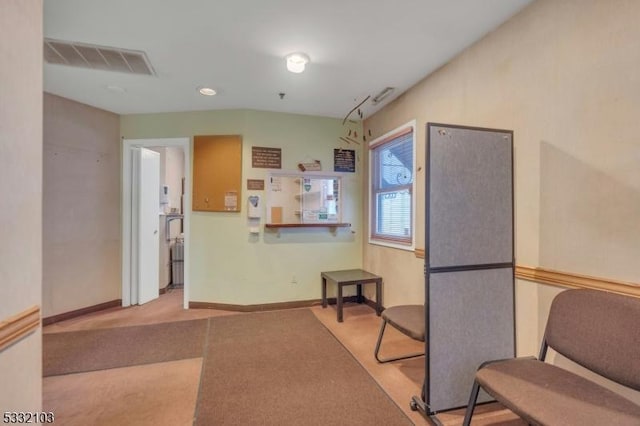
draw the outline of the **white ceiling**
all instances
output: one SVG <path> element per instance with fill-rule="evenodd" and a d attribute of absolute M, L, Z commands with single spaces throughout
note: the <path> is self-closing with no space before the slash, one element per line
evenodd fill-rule
<path fill-rule="evenodd" d="M 247 108 L 342 118 L 369 95 L 374 96 L 388 85 L 396 88 L 392 95 L 374 107 L 370 100 L 360 107 L 365 117 L 373 113 L 515 14 L 531 0 L 122 0 L 44 0 L 44 36 L 48 38 L 145 51 L 157 76 L 145 76 L 48 64 L 44 65 L 44 91 L 120 114 Z M 294 74 L 286 71 L 284 55 L 298 51 L 305 52 L 312 60 L 303 74 Z M 198 86 L 210 86 L 219 92 L 215 97 L 205 97 L 197 93 Z M 124 93 L 108 90 L 108 85 L 124 88 Z"/>

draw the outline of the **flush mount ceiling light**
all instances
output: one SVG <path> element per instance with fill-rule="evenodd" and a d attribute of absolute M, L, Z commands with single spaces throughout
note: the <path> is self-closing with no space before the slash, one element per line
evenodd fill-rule
<path fill-rule="evenodd" d="M 216 95 L 217 92 L 213 89 L 208 87 L 200 87 L 199 86 L 198 91 L 201 95 L 208 96 L 212 96 Z"/>
<path fill-rule="evenodd" d="M 286 56 L 286 62 L 287 70 L 294 73 L 300 73 L 304 71 L 305 65 L 309 62 L 309 58 L 306 54 L 299 52 L 293 53 Z"/>

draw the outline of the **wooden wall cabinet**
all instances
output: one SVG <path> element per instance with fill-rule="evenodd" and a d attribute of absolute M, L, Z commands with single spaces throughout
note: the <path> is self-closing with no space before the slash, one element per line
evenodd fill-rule
<path fill-rule="evenodd" d="M 242 137 L 238 135 L 211 135 L 207 136 L 194 136 L 193 161 L 193 183 L 192 206 L 193 211 L 225 212 L 239 212 L 241 208 L 242 154 Z"/>

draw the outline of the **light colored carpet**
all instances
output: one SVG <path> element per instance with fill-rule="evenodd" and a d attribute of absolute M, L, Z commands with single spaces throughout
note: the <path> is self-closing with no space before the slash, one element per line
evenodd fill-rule
<path fill-rule="evenodd" d="M 67 426 L 192 426 L 202 362 L 202 358 L 190 359 L 65 375 L 46 377 L 43 381 L 43 411 L 55 413 L 55 424 Z"/>

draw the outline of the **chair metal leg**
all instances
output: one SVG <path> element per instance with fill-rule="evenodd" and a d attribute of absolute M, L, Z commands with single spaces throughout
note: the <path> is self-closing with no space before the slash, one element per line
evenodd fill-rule
<path fill-rule="evenodd" d="M 376 359 L 379 363 L 383 363 L 422 356 L 425 354 L 424 352 L 405 355 L 397 357 L 387 358 L 379 358 L 379 352 L 383 338 L 384 332 L 386 327 L 387 321 L 383 319 L 382 323 L 378 337 L 374 353 Z"/>
<path fill-rule="evenodd" d="M 473 413 L 477 399 L 479 393 L 480 387 L 479 383 L 475 380 L 472 388 L 463 423 L 463 426 L 469 426 L 470 424 Z"/>
<path fill-rule="evenodd" d="M 378 355 L 382 340 L 386 325 L 386 320 L 383 320 L 381 326 L 378 337 L 374 353 L 374 355 L 377 361 L 381 363 L 386 362 L 382 360 L 381 360 Z"/>

